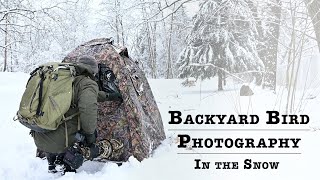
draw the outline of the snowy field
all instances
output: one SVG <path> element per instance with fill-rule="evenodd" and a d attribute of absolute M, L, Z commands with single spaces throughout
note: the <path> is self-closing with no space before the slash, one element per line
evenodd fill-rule
<path fill-rule="evenodd" d="M 149 80 L 162 116 L 167 138 L 163 144 L 154 152 L 153 157 L 140 162 L 133 158 L 119 167 L 111 162 L 107 164 L 87 162 L 79 169 L 78 173 L 68 173 L 61 178 L 47 173 L 47 162 L 35 157 L 36 148 L 32 139 L 28 134 L 29 130 L 11 119 L 16 113 L 25 84 L 29 76 L 23 73 L 0 73 L 0 112 L 1 116 L 0 133 L 0 179 L 80 179 L 140 180 L 192 180 L 199 179 L 203 180 L 224 179 L 228 180 L 239 179 L 277 179 L 281 180 L 294 179 L 320 179 L 319 169 L 320 155 L 320 120 L 319 110 L 320 98 L 318 89 L 310 89 L 301 100 L 297 100 L 300 108 L 296 113 L 308 114 L 311 122 L 307 125 L 273 126 L 266 126 L 263 119 L 266 110 L 281 110 L 285 105 L 286 92 L 279 88 L 277 94 L 263 90 L 259 87 L 253 87 L 254 94 L 251 98 L 245 97 L 239 97 L 239 86 L 230 81 L 225 91 L 221 92 L 216 91 L 217 85 L 215 80 L 200 82 L 193 87 L 183 87 L 180 80 Z M 269 149 L 265 150 L 257 149 L 224 149 L 220 150 L 196 149 L 177 149 L 177 134 L 188 134 L 195 137 L 266 138 L 301 138 L 300 149 Z M 169 125 L 170 116 L 168 111 L 180 110 L 185 118 L 187 114 L 259 114 L 262 122 L 257 125 L 208 125 L 204 126 L 182 125 Z M 222 161 L 240 161 L 240 167 L 244 159 L 251 159 L 255 161 L 280 161 L 278 170 L 245 170 L 241 169 L 235 170 L 218 170 L 214 169 L 204 170 L 194 170 L 195 163 L 193 159 L 200 159 L 213 162 Z M 205 129 L 250 128 L 255 129 L 278 128 L 313 129 L 309 131 L 299 132 L 295 131 L 289 132 L 265 131 L 261 132 L 255 131 L 199 131 L 195 132 L 179 131 L 172 131 L 178 128 L 200 128 Z M 302 154 L 276 154 L 231 154 L 227 155 L 219 154 L 177 154 L 181 153 L 198 153 L 211 151 L 232 153 L 237 152 L 256 152 L 260 153 L 289 152 Z"/>

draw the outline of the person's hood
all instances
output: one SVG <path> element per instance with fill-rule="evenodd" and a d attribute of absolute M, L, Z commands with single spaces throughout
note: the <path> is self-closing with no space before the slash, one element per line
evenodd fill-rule
<path fill-rule="evenodd" d="M 92 79 L 94 79 L 94 71 L 91 67 L 90 65 L 85 64 L 81 63 L 77 63 L 75 67 L 76 69 L 77 75 L 83 75 L 88 76 Z"/>

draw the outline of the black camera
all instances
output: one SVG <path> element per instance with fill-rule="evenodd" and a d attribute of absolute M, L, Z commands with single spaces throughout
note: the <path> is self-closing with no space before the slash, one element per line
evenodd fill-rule
<path fill-rule="evenodd" d="M 98 65 L 99 71 L 97 75 L 95 76 L 97 84 L 98 84 L 99 88 L 99 90 L 109 93 L 119 93 L 120 95 L 120 92 L 117 85 L 118 83 L 116 79 L 116 77 L 112 70 L 107 66 L 105 64 L 99 63 Z"/>
<path fill-rule="evenodd" d="M 84 162 L 84 158 L 81 152 L 80 146 L 79 148 L 75 143 L 75 145 L 68 148 L 67 149 L 64 156 L 63 161 L 72 168 L 74 169 L 78 169 L 83 163 Z"/>

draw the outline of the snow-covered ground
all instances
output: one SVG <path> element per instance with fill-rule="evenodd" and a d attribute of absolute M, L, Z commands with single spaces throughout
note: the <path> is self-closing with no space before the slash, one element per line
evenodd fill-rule
<path fill-rule="evenodd" d="M 155 151 L 153 157 L 140 162 L 133 158 L 119 167 L 111 162 L 107 164 L 87 162 L 79 169 L 78 173 L 68 173 L 58 179 L 99 179 L 122 180 L 174 180 L 178 179 L 189 180 L 199 179 L 203 180 L 216 179 L 225 179 L 229 180 L 236 179 L 319 179 L 320 147 L 320 131 L 316 129 L 320 126 L 319 103 L 320 105 L 319 89 L 310 89 L 301 101 L 298 97 L 297 104 L 301 103 L 301 108 L 295 112 L 310 115 L 310 121 L 309 125 L 265 126 L 265 110 L 278 110 L 284 107 L 286 94 L 283 88 L 278 89 L 278 94 L 263 90 L 259 87 L 252 87 L 255 94 L 251 97 L 239 97 L 239 86 L 229 80 L 226 90 L 222 92 L 216 91 L 217 85 L 215 80 L 199 82 L 193 87 L 183 87 L 180 80 L 160 80 L 149 80 L 162 115 L 167 138 L 163 144 Z M 35 146 L 32 139 L 28 134 L 29 130 L 11 119 L 16 113 L 25 84 L 29 76 L 23 73 L 0 73 L 0 112 L 1 116 L 0 131 L 0 179 L 56 179 L 54 175 L 47 173 L 47 162 L 35 157 Z M 207 137 L 214 138 L 219 137 L 242 138 L 302 138 L 299 149 L 221 149 L 177 149 L 177 134 L 188 134 L 194 137 Z M 207 125 L 203 126 L 187 125 L 169 125 L 170 115 L 168 111 L 180 110 L 185 118 L 188 113 L 194 115 L 201 114 L 259 114 L 262 122 L 257 125 Z M 179 128 L 206 128 L 215 129 L 242 128 L 251 129 L 282 128 L 312 128 L 316 131 L 298 132 L 280 132 L 274 131 L 270 132 L 244 131 L 201 131 L 197 132 L 177 131 L 171 130 Z M 230 170 L 217 170 L 212 168 L 208 170 L 194 170 L 195 159 L 214 162 L 221 161 L 239 161 L 240 169 Z M 251 159 L 255 161 L 280 161 L 278 170 L 243 170 L 243 159 Z M 227 155 L 219 154 L 177 154 L 181 153 L 197 153 L 200 152 L 256 152 L 260 153 L 271 152 L 297 152 L 302 154 L 297 155 L 287 154 L 257 154 L 253 155 L 243 154 L 231 154 Z"/>

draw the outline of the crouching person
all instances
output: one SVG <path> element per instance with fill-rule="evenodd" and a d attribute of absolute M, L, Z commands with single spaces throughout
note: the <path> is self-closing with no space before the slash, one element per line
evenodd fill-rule
<path fill-rule="evenodd" d="M 66 172 L 76 172 L 76 169 L 80 167 L 84 161 L 84 159 L 102 158 L 107 159 L 116 151 L 121 151 L 122 147 L 121 143 L 115 140 L 104 140 L 96 143 L 97 114 L 98 108 L 97 101 L 98 97 L 101 93 L 97 84 L 94 80 L 94 76 L 98 71 L 98 67 L 96 61 L 90 57 L 82 57 L 79 61 L 77 72 L 77 75 L 73 82 L 73 93 L 72 104 L 70 108 L 67 112 L 64 117 L 70 117 L 69 119 L 60 124 L 56 130 L 42 133 L 40 132 L 32 131 L 33 138 L 38 150 L 44 152 L 48 162 L 48 168 L 49 172 L 54 173 L 61 171 L 63 175 Z M 106 97 L 104 100 L 108 100 Z"/>

